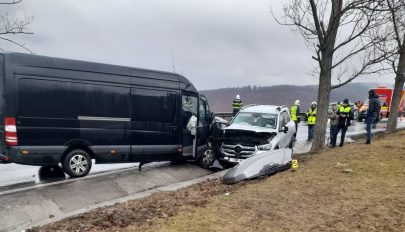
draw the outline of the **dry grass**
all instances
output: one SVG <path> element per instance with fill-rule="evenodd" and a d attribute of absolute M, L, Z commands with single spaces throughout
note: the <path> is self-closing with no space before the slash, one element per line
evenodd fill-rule
<path fill-rule="evenodd" d="M 370 145 L 358 143 L 316 154 L 308 161 L 300 165 L 300 169 L 295 172 L 289 171 L 267 178 L 262 181 L 244 186 L 228 196 L 222 195 L 213 197 L 203 208 L 185 207 L 175 216 L 156 224 L 150 231 L 405 231 L 405 133 L 401 132 L 394 135 L 386 136 Z M 352 169 L 353 173 L 344 173 L 343 169 Z M 128 227 L 127 231 L 136 231 L 135 227 Z"/>

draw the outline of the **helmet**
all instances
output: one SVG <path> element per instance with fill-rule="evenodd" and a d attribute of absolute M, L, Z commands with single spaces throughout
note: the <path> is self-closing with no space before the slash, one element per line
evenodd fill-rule
<path fill-rule="evenodd" d="M 299 100 L 295 100 L 295 105 L 300 105 L 300 101 Z"/>
<path fill-rule="evenodd" d="M 237 94 L 235 98 L 238 100 L 240 100 L 240 95 L 238 93 L 238 96 Z"/>
<path fill-rule="evenodd" d="M 311 106 L 314 105 L 316 106 L 317 104 L 315 101 L 311 103 Z"/>
<path fill-rule="evenodd" d="M 349 100 L 348 99 L 344 99 L 343 103 L 349 104 Z"/>

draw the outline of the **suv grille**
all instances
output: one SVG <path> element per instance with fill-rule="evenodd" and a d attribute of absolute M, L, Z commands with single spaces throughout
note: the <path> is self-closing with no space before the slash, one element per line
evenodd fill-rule
<path fill-rule="evenodd" d="M 256 149 L 254 146 L 249 146 L 235 145 L 223 144 L 222 147 L 222 149 L 225 154 L 225 155 L 234 157 L 247 158 L 251 156 L 255 153 Z"/>

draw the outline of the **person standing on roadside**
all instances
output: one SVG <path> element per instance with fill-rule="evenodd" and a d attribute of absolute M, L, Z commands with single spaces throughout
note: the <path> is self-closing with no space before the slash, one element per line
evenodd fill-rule
<path fill-rule="evenodd" d="M 335 132 L 334 139 L 332 142 L 331 146 L 332 148 L 336 146 L 337 135 L 341 129 L 341 136 L 340 145 L 338 146 L 342 147 L 344 143 L 346 131 L 350 125 L 352 116 L 352 112 L 351 108 L 349 104 L 349 100 L 345 99 L 338 109 L 337 113 L 338 119 L 337 127 Z"/>
<path fill-rule="evenodd" d="M 243 106 L 243 104 L 239 94 L 237 95 L 236 96 L 232 103 L 233 112 L 233 116 L 235 116 L 240 110 Z"/>
<path fill-rule="evenodd" d="M 294 137 L 296 137 L 296 136 L 298 129 L 298 125 L 300 122 L 300 101 L 298 100 L 296 100 L 293 106 L 292 105 L 290 109 L 291 119 L 294 121 L 296 130 Z"/>
<path fill-rule="evenodd" d="M 337 133 L 336 133 L 338 122 L 338 114 L 337 116 L 338 109 L 337 104 L 333 104 L 332 106 L 332 110 L 328 116 L 330 120 L 330 145 L 332 148 L 333 141 L 337 141 L 336 140 Z"/>
<path fill-rule="evenodd" d="M 307 142 L 308 140 L 308 142 L 312 141 L 313 137 L 313 133 L 314 127 L 316 123 L 317 104 L 316 102 L 312 102 L 311 105 L 306 114 L 307 116 L 308 134 Z"/>
<path fill-rule="evenodd" d="M 365 144 L 370 144 L 371 142 L 371 128 L 374 123 L 375 125 L 376 120 L 380 113 L 380 109 L 381 107 L 379 99 L 379 97 L 375 92 L 374 90 L 371 90 L 368 92 L 369 96 L 369 104 L 366 116 L 366 123 L 367 139 Z"/>

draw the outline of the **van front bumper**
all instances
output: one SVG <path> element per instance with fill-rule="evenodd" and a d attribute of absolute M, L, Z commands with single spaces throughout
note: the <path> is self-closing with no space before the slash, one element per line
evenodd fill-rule
<path fill-rule="evenodd" d="M 58 165 L 61 161 L 62 155 L 66 148 L 63 146 L 17 146 L 15 147 L 11 147 L 7 148 L 6 152 L 6 156 L 8 156 L 11 162 L 19 164 L 32 165 L 43 166 Z M 27 154 L 22 154 L 23 151 L 27 152 Z"/>

